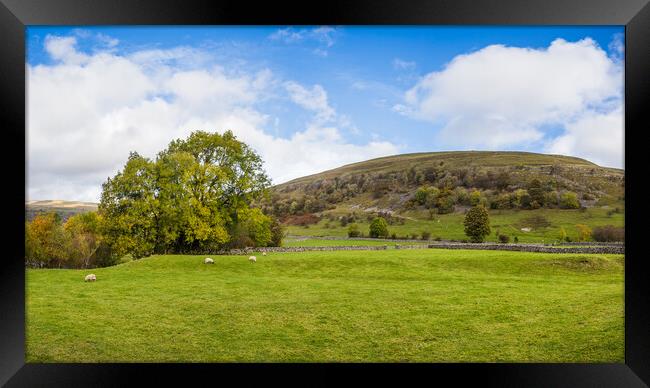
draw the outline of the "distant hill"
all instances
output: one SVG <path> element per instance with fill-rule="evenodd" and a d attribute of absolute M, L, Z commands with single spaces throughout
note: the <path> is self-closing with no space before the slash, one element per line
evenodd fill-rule
<path fill-rule="evenodd" d="M 55 211 L 64 221 L 68 218 L 76 214 L 91 211 L 96 211 L 98 204 L 89 202 L 54 200 L 31 200 L 26 202 L 26 220 L 31 221 L 37 214 L 41 213 Z"/>
<path fill-rule="evenodd" d="M 624 194 L 624 171 L 620 169 L 601 167 L 589 161 L 575 157 L 523 152 L 491 151 L 455 151 L 451 152 L 416 153 L 391 156 L 350 164 L 334 169 L 296 179 L 272 187 L 273 197 L 267 204 L 278 215 L 313 213 L 335 208 L 345 204 L 366 208 L 374 207 L 398 212 L 413 205 L 413 198 L 418 188 L 427 187 L 448 188 L 463 197 L 462 191 L 469 193 L 477 189 L 491 202 L 501 195 L 525 189 L 536 179 L 542 183 L 545 194 L 558 197 L 567 190 L 577 193 L 583 205 L 622 201 Z M 459 205 L 464 201 L 456 198 Z"/>

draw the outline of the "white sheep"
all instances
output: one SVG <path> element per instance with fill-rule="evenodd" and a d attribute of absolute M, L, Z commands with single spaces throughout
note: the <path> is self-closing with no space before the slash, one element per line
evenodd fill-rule
<path fill-rule="evenodd" d="M 96 275 L 94 274 L 89 274 L 85 276 L 85 280 L 86 282 L 91 281 L 96 281 Z"/>
<path fill-rule="evenodd" d="M 254 256 L 250 256 L 249 259 L 250 262 L 256 262 L 256 257 Z"/>
<path fill-rule="evenodd" d="M 204 261 L 205 264 L 214 264 L 214 260 L 210 258 L 205 258 Z"/>
<path fill-rule="evenodd" d="M 262 252 L 263 257 L 264 256 L 268 255 L 267 254 L 266 251 Z"/>

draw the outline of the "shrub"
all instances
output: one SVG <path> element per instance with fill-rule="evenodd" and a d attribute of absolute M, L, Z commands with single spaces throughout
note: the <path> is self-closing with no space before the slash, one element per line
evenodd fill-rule
<path fill-rule="evenodd" d="M 282 246 L 282 241 L 285 236 L 285 230 L 281 223 L 277 219 L 273 217 L 271 223 L 271 240 L 269 244 L 271 246 L 279 247 Z"/>
<path fill-rule="evenodd" d="M 587 225 L 581 224 L 577 224 L 576 227 L 578 231 L 578 241 L 587 241 L 591 237 L 592 231 Z"/>
<path fill-rule="evenodd" d="M 431 233 L 428 231 L 423 231 L 421 234 L 422 241 L 423 240 L 429 240 L 430 236 L 431 238 Z"/>
<path fill-rule="evenodd" d="M 441 195 L 436 202 L 436 205 L 438 214 L 446 214 L 451 213 L 455 210 L 454 203 L 454 199 L 450 191 L 445 191 L 446 195 Z"/>
<path fill-rule="evenodd" d="M 479 205 L 482 197 L 481 194 L 481 192 L 477 190 L 475 190 L 470 193 L 469 198 L 470 205 L 475 206 Z"/>
<path fill-rule="evenodd" d="M 397 239 L 397 237 L 396 233 L 393 232 L 391 235 L 391 239 Z"/>
<path fill-rule="evenodd" d="M 505 243 L 503 244 L 509 243 L 510 239 L 509 235 L 499 234 L 498 238 L 500 243 Z"/>
<path fill-rule="evenodd" d="M 70 233 L 67 233 L 62 224 L 60 216 L 53 212 L 38 215 L 30 222 L 26 224 L 25 259 L 27 263 L 33 266 L 46 267 L 59 267 L 66 266 L 70 264 L 68 259 L 71 241 L 70 240 Z"/>
<path fill-rule="evenodd" d="M 423 205 L 427 207 L 431 207 L 431 206 L 435 201 L 439 194 L 439 189 L 432 187 L 425 186 L 418 189 L 415 194 L 415 200 L 419 205 Z"/>
<path fill-rule="evenodd" d="M 585 200 L 594 200 L 595 198 L 592 194 L 588 193 L 583 193 L 582 197 L 584 201 Z"/>
<path fill-rule="evenodd" d="M 359 237 L 361 234 L 361 232 L 358 225 L 354 223 L 348 226 L 348 237 Z"/>
<path fill-rule="evenodd" d="M 419 234 L 417 233 L 412 233 L 411 235 L 411 239 L 414 239 L 415 240 L 419 238 Z"/>
<path fill-rule="evenodd" d="M 624 227 L 616 227 L 612 225 L 607 225 L 593 228 L 592 236 L 595 241 L 604 242 L 615 242 L 624 241 L 625 238 Z"/>
<path fill-rule="evenodd" d="M 491 204 L 491 208 L 498 209 L 508 209 L 512 207 L 511 196 L 507 194 L 501 194 L 492 200 Z"/>
<path fill-rule="evenodd" d="M 514 243 L 519 243 L 519 240 L 517 236 L 515 236 L 514 239 Z"/>
<path fill-rule="evenodd" d="M 580 202 L 579 202 L 577 194 L 573 192 L 565 192 L 561 197 L 560 201 L 560 205 L 562 208 L 569 209 L 576 209 L 580 208 Z"/>
<path fill-rule="evenodd" d="M 388 229 L 388 225 L 386 221 L 383 217 L 375 217 L 372 221 L 369 227 L 369 233 L 370 237 L 375 238 L 386 238 L 389 234 Z"/>
<path fill-rule="evenodd" d="M 544 199 L 545 198 L 546 205 L 550 207 L 553 206 L 557 206 L 559 202 L 559 193 L 556 191 L 552 191 L 545 193 Z"/>
<path fill-rule="evenodd" d="M 465 234 L 469 237 L 472 242 L 479 243 L 484 241 L 485 237 L 489 235 L 490 233 L 489 215 L 486 208 L 479 205 L 468 210 L 464 220 L 464 228 Z"/>
<path fill-rule="evenodd" d="M 530 196 L 531 200 L 531 208 L 535 209 L 544 206 L 545 202 L 545 193 L 541 183 L 538 179 L 534 179 L 528 184 L 527 190 Z"/>

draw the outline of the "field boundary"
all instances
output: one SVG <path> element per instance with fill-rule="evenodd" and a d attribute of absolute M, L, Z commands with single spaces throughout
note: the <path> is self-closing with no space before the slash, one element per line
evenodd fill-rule
<path fill-rule="evenodd" d="M 218 254 L 225 255 L 239 255 L 266 252 L 285 253 L 296 252 L 319 251 L 346 251 L 369 250 L 408 249 L 458 249 L 491 250 L 520 251 L 526 252 L 549 253 L 565 253 L 569 254 L 580 253 L 607 254 L 625 254 L 624 245 L 620 244 L 614 245 L 590 246 L 578 247 L 555 247 L 547 245 L 536 244 L 510 244 L 488 243 L 434 243 L 436 244 L 402 245 L 396 245 L 392 249 L 389 245 L 369 246 L 324 246 L 302 247 L 264 247 L 237 249 L 218 252 Z"/>
<path fill-rule="evenodd" d="M 426 240 L 418 239 L 396 239 L 382 238 L 360 237 L 349 237 L 343 236 L 339 237 L 333 236 L 315 236 L 293 235 L 288 235 L 287 238 L 298 241 L 305 240 L 329 240 L 370 241 L 393 242 L 417 242 L 421 245 L 447 243 L 463 243 L 458 241 L 448 240 L 434 240 L 430 239 Z M 609 242 L 587 241 L 583 241 L 579 242 L 559 242 L 549 243 L 527 244 L 525 243 L 517 245 L 527 245 L 560 246 L 566 245 L 573 246 L 583 245 L 586 246 L 624 246 L 624 242 Z M 509 244 L 513 246 L 518 244 Z"/>

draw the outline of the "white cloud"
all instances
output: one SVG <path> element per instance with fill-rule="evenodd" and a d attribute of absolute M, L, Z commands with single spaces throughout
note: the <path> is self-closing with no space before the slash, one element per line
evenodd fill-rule
<path fill-rule="evenodd" d="M 420 79 L 415 86 L 406 92 L 403 103 L 393 106 L 394 111 L 441 126 L 436 139 L 444 145 L 465 148 L 486 147 L 492 149 L 537 144 L 546 137 L 544 128 L 561 125 L 566 131 L 565 142 L 574 137 L 578 143 L 590 140 L 576 137 L 590 135 L 577 127 L 596 112 L 605 110 L 610 115 L 615 115 L 622 103 L 623 79 L 621 63 L 610 57 L 590 38 L 575 42 L 557 39 L 546 48 L 537 49 L 491 45 L 475 52 L 457 56 L 440 71 L 430 73 Z M 610 136 L 622 137 L 622 121 L 615 122 L 608 119 Z M 595 158 L 601 155 L 592 150 L 583 155 L 588 158 Z"/>
<path fill-rule="evenodd" d="M 302 41 L 305 37 L 307 33 L 307 30 L 295 30 L 290 27 L 282 29 L 279 29 L 269 36 L 269 39 L 273 40 L 277 40 L 281 41 L 285 43 L 293 43 Z"/>
<path fill-rule="evenodd" d="M 223 131 L 230 129 L 243 141 L 251 145 L 265 161 L 265 168 L 276 184 L 284 181 L 357 161 L 397 153 L 397 147 L 388 142 L 377 140 L 364 144 L 349 144 L 336 126 L 352 125 L 345 116 L 338 116 L 329 104 L 326 90 L 320 84 L 307 88 L 297 83 L 278 80 L 268 68 L 251 74 L 241 70 L 216 66 L 208 53 L 185 47 L 166 50 L 143 50 L 124 56 L 108 51 L 85 54 L 76 49 L 77 37 L 48 37 L 45 49 L 56 62 L 52 65 L 28 66 L 27 135 L 28 199 L 60 199 L 98 201 L 103 181 L 122 167 L 131 150 L 152 158 L 173 139 L 186 137 L 193 130 Z M 315 114 L 313 122 L 305 124 L 305 129 L 286 137 L 275 136 L 278 119 L 261 112 L 257 104 L 276 95 L 277 85 L 284 85 L 292 101 Z M 203 65 L 199 69 L 191 60 L 194 54 Z"/>
<path fill-rule="evenodd" d="M 325 57 L 329 56 L 328 55 L 328 51 L 323 49 L 317 48 L 313 50 L 312 49 L 312 53 L 318 56 Z"/>
<path fill-rule="evenodd" d="M 608 47 L 613 54 L 613 58 L 617 60 L 622 60 L 624 53 L 625 49 L 624 44 L 624 33 L 618 33 L 614 35 L 613 40 L 609 43 Z"/>
<path fill-rule="evenodd" d="M 337 29 L 330 27 L 324 26 L 315 29 L 311 31 L 311 35 L 317 40 L 324 44 L 328 48 L 334 45 L 335 41 L 335 37 L 334 37 L 337 33 Z"/>
<path fill-rule="evenodd" d="M 406 61 L 399 58 L 395 58 L 392 63 L 394 68 L 397 70 L 411 70 L 415 69 L 416 65 L 416 62 L 412 61 Z"/>
<path fill-rule="evenodd" d="M 317 28 L 308 28 L 298 29 L 291 27 L 280 29 L 268 36 L 270 40 L 282 42 L 286 44 L 294 44 L 308 42 L 316 43 L 319 47 L 313 48 L 312 53 L 319 56 L 324 57 L 328 57 L 328 49 L 332 47 L 335 43 L 340 31 L 339 29 L 327 26 L 322 26 Z"/>
<path fill-rule="evenodd" d="M 73 63 L 78 64 L 86 62 L 88 60 L 88 56 L 81 53 L 77 52 L 75 48 L 77 41 L 75 37 L 59 37 L 48 35 L 45 39 L 45 49 L 53 59 L 68 63 Z"/>
<path fill-rule="evenodd" d="M 101 33 L 97 34 L 97 39 L 107 47 L 112 48 L 118 45 L 119 44 L 119 40 L 117 39 Z"/>
<path fill-rule="evenodd" d="M 335 114 L 334 109 L 329 106 L 327 94 L 323 87 L 317 84 L 310 90 L 295 82 L 289 81 L 284 84 L 290 98 L 293 102 L 306 109 L 315 112 L 316 116 L 319 121 L 328 121 L 334 118 Z"/>
<path fill-rule="evenodd" d="M 623 111 L 621 107 L 607 113 L 600 113 L 589 111 L 576 121 L 567 124 L 565 133 L 552 141 L 547 148 L 548 153 L 565 154 L 586 158 L 597 164 L 610 167 L 624 167 L 624 159 Z"/>

